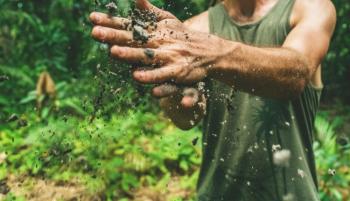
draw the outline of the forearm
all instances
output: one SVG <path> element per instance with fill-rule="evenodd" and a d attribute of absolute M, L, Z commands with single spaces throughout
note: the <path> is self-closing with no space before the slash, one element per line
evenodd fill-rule
<path fill-rule="evenodd" d="M 184 107 L 181 103 L 181 97 L 168 97 L 166 98 L 162 98 L 160 101 L 160 105 L 162 109 L 163 109 L 165 113 L 172 121 L 175 125 L 181 129 L 186 130 L 188 130 L 192 128 L 201 121 L 205 113 L 205 100 L 196 103 L 193 107 L 188 107 L 190 108 Z"/>
<path fill-rule="evenodd" d="M 296 51 L 286 48 L 261 48 L 250 46 L 235 42 L 227 41 L 223 41 L 226 48 L 214 62 L 209 71 L 209 76 L 230 85 L 234 86 L 236 89 L 265 97 L 281 99 L 286 99 L 295 97 L 301 93 L 313 73 L 305 57 Z"/>

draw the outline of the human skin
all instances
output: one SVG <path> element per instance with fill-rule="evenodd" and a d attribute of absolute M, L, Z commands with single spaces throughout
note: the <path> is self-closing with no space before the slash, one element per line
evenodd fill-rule
<path fill-rule="evenodd" d="M 263 97 L 286 100 L 290 100 L 300 95 L 308 83 L 318 86 L 322 85 L 320 64 L 327 52 L 336 21 L 336 14 L 333 4 L 328 0 L 296 0 L 290 19 L 291 30 L 282 46 L 283 47 L 270 48 L 256 47 L 233 41 L 226 40 L 209 33 L 208 11 L 203 13 L 183 23 L 178 20 L 170 13 L 159 9 L 153 6 L 146 0 L 136 0 L 137 6 L 142 9 L 153 10 L 158 16 L 157 29 L 151 33 L 152 37 L 146 44 L 141 45 L 133 42 L 132 33 L 122 29 L 127 19 L 119 18 L 111 18 L 104 14 L 95 12 L 90 15 L 90 19 L 95 25 L 92 31 L 92 36 L 97 40 L 111 44 L 111 55 L 118 59 L 133 63 L 140 62 L 146 65 L 161 64 L 160 68 L 152 69 L 140 69 L 133 72 L 134 79 L 145 84 L 155 84 L 172 83 L 180 85 L 188 85 L 199 82 L 206 78 L 212 78 L 243 91 Z M 205 111 L 200 103 L 206 102 L 200 94 L 196 102 L 190 97 L 179 97 L 177 88 L 166 85 L 161 85 L 153 89 L 153 94 L 162 98 L 160 102 L 162 107 L 178 127 L 188 129 L 200 121 Z M 225 0 L 223 3 L 229 15 L 242 24 L 254 22 L 269 12 L 278 0 Z M 151 59 L 144 54 L 144 48 L 150 48 L 155 52 L 155 56 Z"/>

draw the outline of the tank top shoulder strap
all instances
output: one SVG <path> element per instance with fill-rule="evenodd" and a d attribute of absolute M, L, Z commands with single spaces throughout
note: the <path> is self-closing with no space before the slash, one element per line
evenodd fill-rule
<path fill-rule="evenodd" d="M 294 6 L 296 0 L 279 0 L 275 6 L 270 12 L 268 18 L 273 18 L 271 19 L 277 20 L 281 23 L 285 25 L 286 32 L 288 32 L 291 30 L 290 21 L 290 20 Z"/>
<path fill-rule="evenodd" d="M 210 7 L 208 12 L 209 14 L 209 27 L 210 33 L 217 33 L 221 31 L 220 28 L 221 27 L 224 25 L 226 16 L 223 12 L 222 8 L 221 7 L 221 3 L 218 3 L 212 7 Z"/>

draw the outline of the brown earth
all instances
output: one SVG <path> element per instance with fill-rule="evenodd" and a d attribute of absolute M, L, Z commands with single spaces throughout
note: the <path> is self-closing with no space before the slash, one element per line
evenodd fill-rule
<path fill-rule="evenodd" d="M 8 189 L 11 193 L 17 197 L 24 197 L 28 201 L 94 201 L 98 201 L 103 200 L 97 195 L 90 195 L 87 191 L 83 186 L 72 183 L 60 183 L 52 181 L 48 181 L 43 179 L 25 177 L 18 177 L 11 175 L 5 180 L 1 183 L 0 188 L 4 189 Z M 129 195 L 134 198 L 129 201 L 167 201 L 172 200 L 176 198 L 188 199 L 192 193 L 190 190 L 182 189 L 181 187 L 179 178 L 173 177 L 169 183 L 166 188 L 152 187 L 142 187 L 136 190 Z M 6 191 L 0 193 L 0 201 L 6 198 Z"/>

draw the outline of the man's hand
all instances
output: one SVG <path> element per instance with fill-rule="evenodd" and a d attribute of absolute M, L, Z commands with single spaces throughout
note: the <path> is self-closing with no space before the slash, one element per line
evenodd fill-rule
<path fill-rule="evenodd" d="M 111 44 L 111 55 L 121 60 L 134 64 L 145 66 L 159 67 L 148 71 L 144 70 L 135 70 L 134 75 L 135 79 L 144 83 L 161 83 L 167 81 L 167 84 L 162 84 L 155 87 L 152 92 L 153 96 L 160 98 L 160 104 L 162 108 L 178 127 L 186 130 L 196 125 L 203 117 L 206 106 L 206 102 L 204 96 L 201 91 L 193 87 L 176 86 L 173 82 L 179 82 L 183 81 L 191 84 L 204 78 L 205 74 L 199 76 L 194 80 L 177 78 L 174 72 L 183 70 L 187 67 L 184 63 L 190 64 L 194 61 L 184 58 L 180 55 L 187 53 L 182 49 L 187 47 L 181 43 L 188 43 L 190 39 L 190 34 L 183 32 L 184 28 L 183 24 L 172 15 L 151 5 L 148 1 L 142 0 L 136 1 L 138 9 L 143 10 L 147 10 L 155 14 L 158 21 L 156 30 L 141 30 L 148 31 L 150 36 L 146 43 L 141 43 L 134 39 L 134 33 L 127 29 L 132 23 L 129 19 L 114 17 L 101 13 L 94 12 L 90 16 L 91 21 L 95 24 L 92 34 L 94 38 L 102 42 Z M 195 71 L 187 71 L 193 76 Z"/>
<path fill-rule="evenodd" d="M 152 93 L 153 96 L 159 98 L 163 104 L 165 100 L 176 97 L 177 101 L 176 105 L 179 107 L 190 108 L 194 107 L 194 106 L 200 102 L 200 99 L 202 94 L 197 88 L 191 87 L 179 87 L 175 85 L 171 84 L 163 84 L 153 88 Z"/>
<path fill-rule="evenodd" d="M 187 130 L 195 126 L 203 117 L 205 113 L 206 109 L 206 99 L 202 91 L 197 88 L 192 88 L 188 87 L 182 88 L 176 87 L 175 85 L 163 84 L 153 89 L 153 95 L 160 98 L 160 106 L 165 112 L 172 120 L 175 125 L 184 130 Z"/>
<path fill-rule="evenodd" d="M 128 25 L 131 23 L 129 19 L 115 17 L 111 17 L 105 14 L 93 12 L 90 17 L 92 22 L 96 25 L 93 29 L 92 36 L 99 41 L 111 44 L 111 55 L 116 58 L 131 63 L 136 63 L 142 65 L 138 70 L 134 71 L 134 79 L 140 82 L 152 84 L 157 83 L 171 82 L 179 84 L 191 84 L 196 83 L 204 79 L 207 75 L 212 62 L 217 57 L 216 53 L 221 49 L 219 39 L 206 33 L 197 32 L 189 29 L 171 14 L 155 7 L 146 0 L 137 0 L 137 6 L 142 10 L 148 10 L 156 14 L 158 20 L 157 25 L 155 30 L 146 30 L 150 36 L 146 43 L 140 43 L 134 40 L 132 31 L 127 30 Z M 157 68 L 144 68 L 149 66 Z M 206 42 L 202 43 L 205 38 Z"/>

